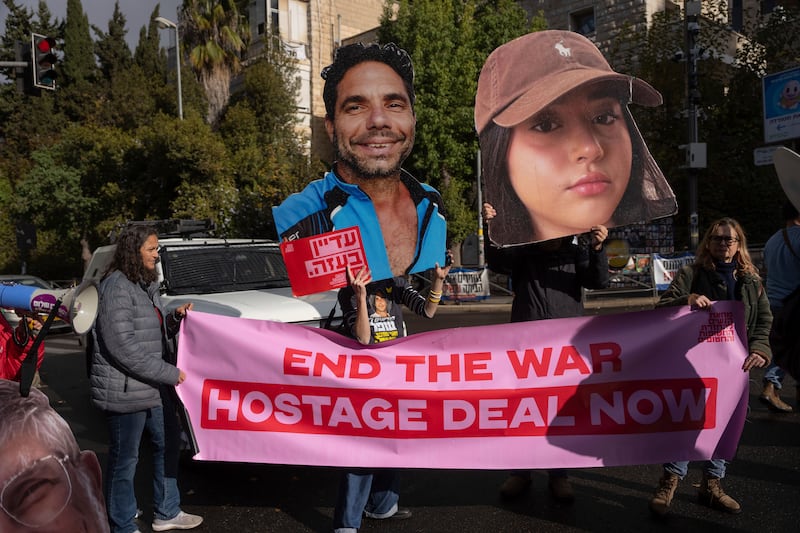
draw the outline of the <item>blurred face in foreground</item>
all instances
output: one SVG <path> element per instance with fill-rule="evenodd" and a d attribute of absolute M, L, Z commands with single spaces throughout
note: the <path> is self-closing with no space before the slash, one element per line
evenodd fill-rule
<path fill-rule="evenodd" d="M 0 501 L 2 505 L 0 512 L 0 531 L 11 533 L 24 532 L 49 533 L 53 532 L 100 533 L 109 531 L 102 495 L 101 470 L 96 457 L 92 451 L 80 452 L 76 458 L 58 453 L 49 453 L 32 439 L 19 438 L 10 442 L 3 450 L 4 461 L 0 467 Z M 20 450 L 25 449 L 25 454 L 12 452 L 15 447 Z"/>
<path fill-rule="evenodd" d="M 601 85 L 589 84 L 578 88 L 557 100 L 532 117 L 513 127 L 508 153 L 508 168 L 511 185 L 530 216 L 535 233 L 534 240 L 542 240 L 589 231 L 591 227 L 600 224 L 614 226 L 612 216 L 628 186 L 632 164 L 632 143 L 620 100 Z"/>

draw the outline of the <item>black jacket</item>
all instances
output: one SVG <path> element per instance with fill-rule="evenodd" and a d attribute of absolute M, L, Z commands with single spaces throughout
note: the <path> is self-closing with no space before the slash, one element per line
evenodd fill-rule
<path fill-rule="evenodd" d="M 582 288 L 599 289 L 607 287 L 609 278 L 607 255 L 604 248 L 596 252 L 588 243 L 568 236 L 556 242 L 550 241 L 501 249 L 487 244 L 486 255 L 489 268 L 495 272 L 511 276 L 514 295 L 511 314 L 511 322 L 583 316 Z"/>

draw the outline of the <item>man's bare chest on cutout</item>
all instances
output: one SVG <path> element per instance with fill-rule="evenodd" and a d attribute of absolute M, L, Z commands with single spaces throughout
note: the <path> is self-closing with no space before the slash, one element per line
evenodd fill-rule
<path fill-rule="evenodd" d="M 394 275 L 403 275 L 411 265 L 416 253 L 417 241 L 417 214 L 412 202 L 409 207 L 405 207 L 401 210 L 393 210 L 378 217 L 391 269 Z"/>

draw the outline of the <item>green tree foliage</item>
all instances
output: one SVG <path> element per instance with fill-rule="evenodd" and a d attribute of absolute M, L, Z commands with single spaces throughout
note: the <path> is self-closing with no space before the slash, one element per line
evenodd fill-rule
<path fill-rule="evenodd" d="M 0 42 L 0 52 L 3 60 L 11 61 L 15 60 L 14 47 L 16 42 L 25 43 L 29 42 L 33 13 L 23 6 L 18 4 L 13 0 L 1 0 L 8 11 L 6 16 L 4 33 Z M 11 74 L 12 70 L 3 66 L 2 70 L 6 77 L 11 78 L 8 74 Z"/>
<path fill-rule="evenodd" d="M 117 1 L 112 17 L 108 22 L 108 32 L 94 26 L 92 28 L 97 37 L 95 44 L 95 53 L 97 57 L 104 90 L 97 113 L 96 120 L 98 124 L 119 126 L 124 129 L 131 129 L 152 119 L 159 108 L 157 95 L 165 89 L 158 79 L 154 79 L 158 74 L 157 67 L 148 75 L 142 65 L 134 62 L 133 55 L 125 39 L 127 33 L 125 17 L 120 10 Z M 153 48 L 152 53 L 155 60 L 149 66 L 160 65 L 159 58 L 158 40 L 146 39 L 143 45 Z"/>
<path fill-rule="evenodd" d="M 800 26 L 800 11 L 777 8 L 767 19 L 753 18 L 752 23 L 741 30 L 746 39 L 735 56 L 736 68 L 728 67 L 725 90 L 703 95 L 703 105 L 708 117 L 703 126 L 703 134 L 708 136 L 709 164 L 708 178 L 700 183 L 698 194 L 702 207 L 709 210 L 709 217 L 726 214 L 739 218 L 750 236 L 751 242 L 762 243 L 776 230 L 783 226 L 780 208 L 785 198 L 772 165 L 754 167 L 753 149 L 765 146 L 763 120 L 762 76 L 800 66 L 800 44 L 797 40 L 797 30 Z M 712 202 L 703 202 L 703 198 L 711 198 Z"/>
<path fill-rule="evenodd" d="M 96 64 L 94 56 L 94 44 L 90 36 L 88 17 L 84 12 L 80 0 L 67 0 L 67 17 L 63 35 L 64 43 L 64 59 L 61 71 L 63 75 L 65 84 L 75 84 L 83 81 L 92 82 L 96 76 Z"/>
<path fill-rule="evenodd" d="M 42 269 L 54 273 L 56 268 L 65 268 L 74 271 L 79 264 L 79 248 L 71 246 L 79 240 L 78 229 L 86 226 L 94 202 L 92 198 L 85 196 L 80 183 L 80 176 L 78 171 L 61 163 L 55 149 L 43 149 L 35 152 L 32 156 L 35 164 L 27 175 L 18 185 L 15 192 L 15 202 L 10 206 L 16 220 L 28 220 L 37 227 L 38 252 L 34 258 L 40 262 Z"/>
<path fill-rule="evenodd" d="M 63 62 L 59 67 L 60 76 L 57 82 L 59 86 L 58 97 L 60 110 L 72 121 L 91 120 L 96 110 L 94 103 L 101 96 L 102 90 L 96 83 L 99 76 L 94 54 L 94 44 L 91 38 L 88 17 L 83 11 L 80 0 L 67 0 L 67 16 L 63 31 L 63 49 L 64 53 Z"/>
<path fill-rule="evenodd" d="M 15 247 L 11 244 L 15 241 L 9 240 L 15 235 L 14 222 L 8 208 L 13 205 L 14 199 L 10 180 L 8 175 L 0 168 L 0 234 L 6 238 L 7 245 L 0 248 L 0 265 L 12 265 L 16 266 L 17 257 Z"/>
<path fill-rule="evenodd" d="M 278 53 L 256 63 L 243 82 L 244 89 L 230 108 L 223 108 L 225 134 L 214 130 L 205 119 L 207 108 L 204 89 L 187 68 L 182 77 L 184 120 L 178 119 L 174 70 L 167 68 L 167 55 L 161 48 L 156 8 L 148 25 L 142 28 L 134 54 L 127 48 L 125 19 L 117 6 L 105 32 L 94 26 L 96 41 L 92 42 L 79 0 L 70 0 L 66 22 L 53 21 L 44 1 L 34 13 L 8 0 L 2 0 L 10 11 L 0 43 L 0 54 L 13 61 L 15 40 L 23 39 L 29 44 L 31 30 L 63 38 L 65 58 L 57 90 L 26 94 L 18 92 L 12 76 L 0 81 L 0 213 L 0 235 L 13 244 L 17 221 L 30 221 L 37 226 L 37 249 L 26 259 L 28 271 L 58 280 L 82 275 L 82 245 L 87 242 L 90 249 L 100 245 L 118 224 L 127 220 L 174 218 L 211 218 L 223 234 L 275 237 L 270 208 L 322 171 L 307 157 L 305 140 L 296 135 L 293 102 L 296 89 L 292 62 Z M 22 259 L 14 245 L 0 250 L 0 271 L 18 271 Z"/>
<path fill-rule="evenodd" d="M 30 272 L 57 279 L 81 276 L 81 239 L 96 247 L 117 223 L 136 218 L 210 217 L 229 236 L 275 237 L 271 207 L 322 173 L 321 164 L 307 156 L 307 140 L 296 135 L 294 65 L 279 46 L 267 47 L 267 53 L 244 70 L 240 93 L 224 98 L 215 122 L 208 122 L 207 90 L 193 75 L 182 76 L 185 120 L 177 119 L 175 86 L 160 39 L 154 10 L 131 59 L 125 43 L 125 19 L 117 9 L 104 32 L 94 28 L 97 39 L 93 42 L 79 0 L 70 0 L 66 21 L 54 21 L 44 1 L 35 12 L 21 7 L 15 0 L 1 0 L 9 12 L 0 42 L 2 59 L 14 60 L 15 41 L 29 42 L 31 30 L 64 38 L 65 57 L 58 90 L 34 95 L 20 93 L 8 68 L 0 84 L 0 233 L 6 243 L 15 241 L 13 230 L 20 219 L 37 224 L 39 246 L 27 260 Z M 384 16 L 380 32 L 382 42 L 394 41 L 412 54 L 417 74 L 417 143 L 408 164 L 411 172 L 441 190 L 448 212 L 451 240 L 458 241 L 477 229 L 476 139 L 472 116 L 478 72 L 491 50 L 514 37 L 544 27 L 541 17 L 530 20 L 513 0 L 401 0 L 395 17 Z M 752 150 L 764 144 L 761 114 L 761 76 L 800 64 L 797 11 L 780 10 L 742 29 L 740 46 L 732 66 L 715 58 L 730 33 L 713 11 L 723 13 L 721 0 L 705 2 L 700 37 L 709 57 L 698 62 L 701 98 L 700 141 L 708 143 L 709 167 L 700 171 L 699 202 L 701 225 L 722 214 L 740 218 L 753 241 L 762 242 L 780 224 L 778 210 L 782 196 L 772 166 L 754 167 Z M 665 105 L 655 109 L 632 108 L 647 142 L 676 191 L 681 209 L 676 223 L 686 224 L 686 193 L 683 154 L 676 146 L 686 143 L 686 93 L 684 64 L 672 61 L 673 52 L 684 47 L 682 14 L 671 11 L 655 17 L 648 32 L 621 31 L 606 53 L 615 69 L 647 79 L 665 95 Z M 220 48 L 233 31 L 244 41 L 240 18 L 230 19 L 214 10 L 229 5 L 214 1 L 189 0 L 186 6 L 206 4 L 208 15 L 192 20 L 213 22 L 227 37 L 210 32 L 184 49 L 184 59 L 200 44 L 215 39 Z M 21 260 L 15 246 L 0 249 L 0 272 L 18 269 Z M 226 64 L 229 75 L 239 67 L 237 60 Z"/>
<path fill-rule="evenodd" d="M 181 15 L 184 45 L 189 51 L 189 59 L 198 79 L 204 87 L 208 102 L 207 121 L 215 126 L 227 103 L 230 96 L 230 79 L 241 70 L 240 58 L 249 40 L 249 30 L 238 10 L 237 3 L 231 0 L 185 0 Z"/>
<path fill-rule="evenodd" d="M 271 208 L 293 192 L 300 190 L 312 177 L 317 179 L 324 169 L 320 164 L 311 161 L 306 153 L 305 140 L 298 137 L 295 129 L 297 125 L 295 102 L 298 84 L 294 77 L 294 65 L 277 42 L 245 71 L 243 92 L 233 97 L 229 108 L 220 122 L 219 130 L 231 153 L 236 184 L 240 192 L 239 204 L 233 223 L 236 232 L 247 236 L 275 238 L 276 234 Z"/>
<path fill-rule="evenodd" d="M 79 172 L 81 189 L 85 195 L 95 200 L 87 214 L 88 218 L 85 225 L 77 229 L 80 237 L 84 237 L 95 243 L 110 232 L 116 224 L 136 217 L 131 204 L 136 195 L 136 184 L 132 176 L 135 165 L 131 160 L 132 155 L 139 145 L 133 132 L 110 126 L 75 124 L 66 129 L 60 141 L 56 146 L 57 156 L 65 166 L 75 169 Z"/>
<path fill-rule="evenodd" d="M 766 18 L 755 12 L 746 13 L 744 20 L 750 22 L 739 32 L 738 47 L 733 51 L 730 47 L 732 34 L 728 24 L 727 4 L 721 0 L 704 2 L 698 38 L 699 59 L 697 65 L 699 91 L 698 114 L 698 141 L 707 143 L 708 168 L 698 170 L 697 196 L 700 232 L 715 218 L 732 215 L 742 223 L 752 242 L 762 243 L 781 225 L 780 210 L 784 197 L 772 165 L 754 166 L 753 150 L 764 145 L 761 76 L 796 66 L 800 61 L 800 47 L 795 36 L 800 23 L 798 12 L 779 8 Z M 677 229 L 676 248 L 688 246 L 689 194 L 684 152 L 678 146 L 689 142 L 687 108 L 687 78 L 685 61 L 676 61 L 676 51 L 686 53 L 683 14 L 675 10 L 657 14 L 646 34 L 622 30 L 608 54 L 615 68 L 647 80 L 664 95 L 664 105 L 654 109 L 632 108 L 649 147 L 676 192 L 680 210 L 674 221 Z"/>
<path fill-rule="evenodd" d="M 223 142 L 198 115 L 192 114 L 182 121 L 176 118 L 160 117 L 149 126 L 141 128 L 137 133 L 141 149 L 130 154 L 137 191 L 135 206 L 137 218 L 168 218 L 172 216 L 187 218 L 212 218 L 221 231 L 227 231 L 231 212 L 236 204 L 236 193 L 228 166 L 228 154 Z"/>
<path fill-rule="evenodd" d="M 164 111 L 174 116 L 178 116 L 177 89 L 177 78 L 174 61 L 169 64 L 166 52 L 160 46 L 160 31 L 168 31 L 172 33 L 172 29 L 161 29 L 156 19 L 159 15 L 159 5 L 151 13 L 149 25 L 141 28 L 139 41 L 134 53 L 134 68 L 138 67 L 138 72 L 131 73 L 147 96 L 147 106 L 142 106 L 142 111 L 154 117 L 153 110 L 147 111 L 146 107 L 152 104 L 156 109 Z M 208 108 L 202 88 L 196 80 L 185 61 L 185 56 L 181 54 L 182 98 L 184 113 L 191 109 L 204 114 Z M 120 88 L 114 92 L 124 97 L 128 80 L 114 84 Z M 143 123 L 140 116 L 139 123 Z"/>
<path fill-rule="evenodd" d="M 130 50 L 125 40 L 125 36 L 129 32 L 126 28 L 126 19 L 120 10 L 118 0 L 115 4 L 114 13 L 108 23 L 108 32 L 106 33 L 96 26 L 91 26 L 97 37 L 95 44 L 95 51 L 103 76 L 107 79 L 111 79 L 117 74 L 126 70 L 132 66 L 133 58 Z"/>
<path fill-rule="evenodd" d="M 140 30 L 138 44 L 134 52 L 134 61 L 142 70 L 147 76 L 162 80 L 166 74 L 166 55 L 160 47 L 160 38 L 158 22 L 155 20 L 159 15 L 159 5 L 157 5 L 151 14 L 148 26 L 143 26 Z"/>
<path fill-rule="evenodd" d="M 437 187 L 443 195 L 448 219 L 448 232 L 451 240 L 459 242 L 467 235 L 477 231 L 477 137 L 474 131 L 473 109 L 478 75 L 485 59 L 497 45 L 528 32 L 531 28 L 525 11 L 511 0 L 486 1 L 460 0 L 401 0 L 396 13 L 390 5 L 383 14 L 379 36 L 381 42 L 395 42 L 410 53 L 415 67 L 416 110 L 417 120 L 415 148 L 407 164 L 417 177 Z"/>

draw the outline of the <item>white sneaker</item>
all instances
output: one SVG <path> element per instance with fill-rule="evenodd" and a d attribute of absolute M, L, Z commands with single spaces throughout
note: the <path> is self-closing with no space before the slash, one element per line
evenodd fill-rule
<path fill-rule="evenodd" d="M 182 511 L 177 515 L 171 519 L 164 520 L 156 518 L 153 520 L 152 527 L 153 531 L 182 530 L 186 530 L 196 528 L 203 522 L 203 517 L 186 513 Z"/>

